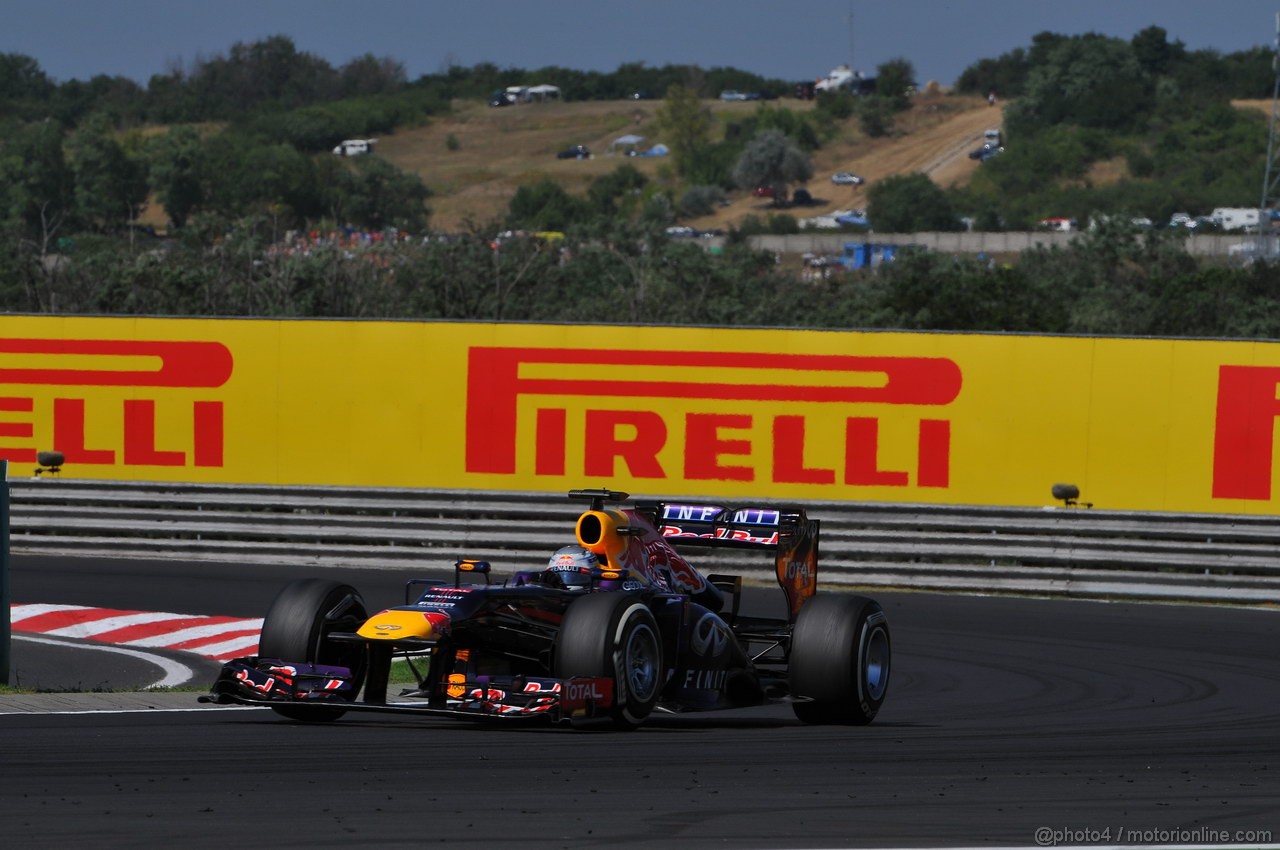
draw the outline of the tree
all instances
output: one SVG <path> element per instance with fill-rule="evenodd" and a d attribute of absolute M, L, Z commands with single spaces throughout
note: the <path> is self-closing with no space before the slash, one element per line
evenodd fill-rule
<path fill-rule="evenodd" d="M 923 173 L 914 173 L 905 175 L 895 175 L 873 183 L 868 191 L 868 218 L 877 231 L 888 232 L 954 231 L 960 228 L 946 193 Z"/>
<path fill-rule="evenodd" d="M 150 181 L 161 204 L 175 227 L 182 228 L 192 213 L 198 210 L 205 202 L 204 174 L 206 157 L 201 139 L 194 129 L 188 126 L 178 126 L 154 141 L 151 151 L 151 165 Z"/>
<path fill-rule="evenodd" d="M 0 113 L 34 119 L 48 114 L 47 101 L 56 88 L 43 72 L 35 59 L 21 54 L 0 53 Z"/>
<path fill-rule="evenodd" d="M 518 188 L 509 205 L 508 223 L 511 228 L 541 231 L 563 231 L 582 217 L 582 204 L 571 196 L 558 183 L 545 178 L 539 182 Z"/>
<path fill-rule="evenodd" d="M 109 120 L 100 115 L 72 134 L 67 144 L 75 180 L 76 208 L 80 218 L 91 227 L 108 231 L 117 230 L 136 218 L 145 204 L 149 189 L 146 177 L 146 165 L 141 158 L 130 156 L 112 134 Z"/>
<path fill-rule="evenodd" d="M 956 83 L 955 90 L 960 93 L 986 95 L 994 91 L 1000 98 L 1015 98 L 1020 96 L 1023 92 L 1029 69 L 1027 54 L 1022 48 L 1017 48 L 994 59 L 982 59 L 964 70 Z"/>
<path fill-rule="evenodd" d="M 380 157 L 361 157 L 355 162 L 356 178 L 352 185 L 353 195 L 349 200 L 347 209 L 352 222 L 365 227 L 379 229 L 390 227 L 411 232 L 421 232 L 425 230 L 429 213 L 425 203 L 431 192 L 417 175 L 404 172 Z"/>
<path fill-rule="evenodd" d="M 340 72 L 344 96 L 351 97 L 394 92 L 404 87 L 407 81 L 407 77 L 403 64 L 390 58 L 378 58 L 369 52 L 341 67 Z"/>
<path fill-rule="evenodd" d="M 916 85 L 915 70 L 912 64 L 904 58 L 895 58 L 877 66 L 876 91 L 875 97 L 886 99 L 896 111 L 902 111 L 910 106 L 910 99 Z"/>
<path fill-rule="evenodd" d="M 649 181 L 647 177 L 632 164 L 626 162 L 612 172 L 594 179 L 588 189 L 587 197 L 595 213 L 600 216 L 613 216 L 621 212 L 630 212 L 635 206 L 634 199 L 638 198 Z"/>
<path fill-rule="evenodd" d="M 1033 50 L 1033 66 L 1028 78 L 1025 95 L 1007 110 L 1005 116 L 1012 135 L 1031 135 L 1037 130 L 1064 123 L 1099 129 L 1125 130 L 1139 125 L 1154 105 L 1154 86 L 1151 77 L 1140 63 L 1133 47 L 1127 42 L 1094 34 L 1059 40 L 1050 47 L 1044 41 L 1043 54 Z M 1034 62 L 1037 55 L 1044 55 L 1044 62 Z"/>
<path fill-rule="evenodd" d="M 0 145 L 0 201 L 4 206 L 0 213 L 18 228 L 23 238 L 36 245 L 40 256 L 46 254 L 53 240 L 74 213 L 74 175 L 63 154 L 64 131 L 55 122 L 45 121 L 20 129 Z"/>
<path fill-rule="evenodd" d="M 1139 63 L 1150 75 L 1157 76 L 1166 74 L 1170 71 L 1173 61 L 1185 54 L 1185 47 L 1181 41 L 1170 44 L 1167 40 L 1167 31 L 1157 26 L 1149 26 L 1134 35 L 1130 44 Z"/>
<path fill-rule="evenodd" d="M 696 92 L 682 85 L 677 84 L 670 87 L 662 104 L 656 111 L 656 122 L 668 148 L 677 174 L 686 178 L 692 170 L 693 162 L 700 150 L 708 144 L 714 119 L 710 111 L 701 103 Z"/>
<path fill-rule="evenodd" d="M 747 145 L 733 170 L 732 175 L 735 183 L 742 188 L 771 187 L 774 192 L 775 204 L 783 197 L 790 184 L 797 182 L 806 182 L 813 177 L 813 167 L 809 157 L 779 129 L 769 129 L 759 133 Z"/>

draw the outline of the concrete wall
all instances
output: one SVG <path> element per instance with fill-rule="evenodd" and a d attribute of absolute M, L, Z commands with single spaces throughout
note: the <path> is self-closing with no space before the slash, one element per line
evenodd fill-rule
<path fill-rule="evenodd" d="M 899 245 L 920 245 L 930 250 L 943 253 L 994 254 L 1022 252 L 1034 246 L 1061 247 L 1080 237 L 1082 233 L 1032 232 L 932 232 L 908 234 L 886 233 L 855 233 L 808 232 L 791 235 L 766 235 L 751 237 L 751 244 L 757 248 L 782 253 L 840 254 L 846 241 L 871 242 Z M 1240 234 L 1205 234 L 1188 236 L 1186 242 L 1188 252 L 1196 256 L 1228 256 L 1232 246 L 1258 242 L 1260 237 Z M 1270 241 L 1274 254 L 1275 236 Z"/>

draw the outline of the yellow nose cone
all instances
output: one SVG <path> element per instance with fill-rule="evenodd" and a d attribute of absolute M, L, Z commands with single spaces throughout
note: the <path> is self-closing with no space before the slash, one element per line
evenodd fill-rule
<path fill-rule="evenodd" d="M 433 625 L 424 612 L 392 609 L 383 611 L 369 618 L 358 630 L 358 634 L 362 637 L 373 640 L 393 641 L 408 638 L 430 638 L 434 635 Z"/>

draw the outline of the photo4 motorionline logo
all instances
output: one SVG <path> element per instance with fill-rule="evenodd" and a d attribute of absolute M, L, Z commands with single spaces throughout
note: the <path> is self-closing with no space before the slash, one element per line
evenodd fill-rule
<path fill-rule="evenodd" d="M 1206 827 L 1184 828 L 1132 828 L 1124 827 L 1086 828 L 1064 828 L 1040 827 L 1034 832 L 1035 845 L 1042 847 L 1064 847 L 1102 845 L 1142 847 L 1177 847 L 1181 850 L 1192 850 L 1196 848 L 1213 848 L 1220 850 L 1231 848 L 1274 848 L 1271 830 L 1234 830 Z"/>

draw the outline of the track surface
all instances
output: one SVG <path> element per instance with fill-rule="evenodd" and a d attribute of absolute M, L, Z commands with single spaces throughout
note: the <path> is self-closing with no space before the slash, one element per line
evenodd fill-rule
<path fill-rule="evenodd" d="M 874 725 L 857 728 L 807 727 L 782 708 L 658 718 L 630 735 L 484 726 L 435 720 L 352 715 L 326 727 L 289 724 L 268 711 L 210 708 L 181 713 L 0 716 L 5 768 L 0 773 L 0 820 L 14 846 L 92 841 L 97 847 L 141 844 L 421 846 L 440 842 L 531 847 L 803 847 L 1035 845 L 1039 828 L 1066 831 L 1065 844 L 1261 843 L 1280 835 L 1280 667 L 1275 660 L 1279 615 L 1265 611 L 902 594 L 881 596 L 893 627 L 894 667 L 888 701 Z M 14 602 L 48 602 L 259 617 L 280 584 L 300 572 L 290 568 L 18 558 L 12 578 Z M 381 573 L 348 573 L 373 605 L 397 601 L 401 577 Z"/>

